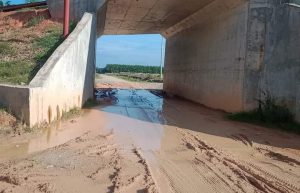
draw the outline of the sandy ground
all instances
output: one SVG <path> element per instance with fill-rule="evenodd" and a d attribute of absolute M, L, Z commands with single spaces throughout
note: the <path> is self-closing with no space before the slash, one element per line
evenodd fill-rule
<path fill-rule="evenodd" d="M 97 74 L 96 83 L 96 88 L 112 88 L 131 89 L 153 89 L 162 90 L 163 88 L 163 84 L 161 83 L 151 83 L 137 82 L 133 82 L 110 76 L 103 74 Z"/>
<path fill-rule="evenodd" d="M 54 125 L 51 129 L 47 129 L 40 135 L 25 139 L 9 139 L 0 142 L 0 192 L 48 192 L 139 192 L 180 192 L 185 193 L 202 192 L 276 192 L 285 193 L 292 192 L 296 193 L 300 192 L 300 136 L 266 128 L 228 121 L 224 119 L 222 113 L 208 109 L 194 103 L 172 98 L 163 98 L 156 93 L 141 89 L 113 89 L 107 96 L 108 100 L 104 100 L 100 106 L 85 111 L 84 116 Z M 114 87 L 110 80 L 110 87 Z"/>

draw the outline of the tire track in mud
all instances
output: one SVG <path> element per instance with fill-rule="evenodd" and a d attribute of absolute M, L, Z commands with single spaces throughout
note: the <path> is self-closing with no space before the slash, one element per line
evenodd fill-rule
<path fill-rule="evenodd" d="M 103 165 L 99 167 L 93 172 L 86 176 L 88 178 L 94 181 L 100 180 L 97 178 L 102 175 L 109 168 L 111 167 L 109 177 L 111 184 L 108 188 L 108 192 L 125 192 L 133 186 L 140 184 L 142 185 L 142 191 L 152 193 L 158 193 L 156 186 L 152 177 L 150 169 L 146 161 L 143 157 L 141 152 L 136 148 L 134 147 L 130 150 L 128 150 L 121 148 L 116 144 L 112 144 L 98 145 L 95 143 L 84 148 L 84 152 L 80 152 L 85 155 L 94 157 L 95 156 L 102 156 L 110 158 L 108 165 Z M 141 168 L 136 175 L 127 175 L 127 168 L 126 164 L 128 155 L 132 157 L 132 164 L 137 164 L 137 168 Z M 93 139 L 100 140 L 107 137 L 111 137 L 109 134 L 105 136 L 98 136 Z"/>
<path fill-rule="evenodd" d="M 158 191 L 157 189 L 151 173 L 148 163 L 147 163 L 145 158 L 143 158 L 142 154 L 137 148 L 133 148 L 132 151 L 136 156 L 139 160 L 139 163 L 143 166 L 145 173 L 144 178 L 143 176 L 144 183 L 146 186 L 146 188 L 147 192 L 152 193 L 158 193 Z"/>
<path fill-rule="evenodd" d="M 268 157 L 269 157 L 274 160 L 286 163 L 292 166 L 299 167 L 300 165 L 300 161 L 297 160 L 286 155 L 280 154 L 282 153 L 275 152 L 271 150 L 264 148 L 256 148 L 256 150 Z"/>
<path fill-rule="evenodd" d="M 188 149 L 195 151 L 194 163 L 194 167 L 198 170 L 200 175 L 206 179 L 206 181 L 212 185 L 219 184 L 223 187 L 230 187 L 230 191 L 235 192 L 253 192 L 258 191 L 267 193 L 272 192 L 287 193 L 300 192 L 300 187 L 297 187 L 290 182 L 286 179 L 281 179 L 277 176 L 270 173 L 252 163 L 248 163 L 237 159 L 232 155 L 228 155 L 212 146 L 207 143 L 199 138 L 198 136 L 194 135 L 187 131 L 177 130 L 181 133 L 184 144 Z M 239 136 L 239 139 L 244 141 L 246 146 L 253 146 L 244 136 Z M 209 175 L 204 171 L 210 171 L 214 176 L 206 177 Z M 289 159 L 290 162 L 294 160 Z M 226 189 L 222 190 L 225 191 Z"/>
<path fill-rule="evenodd" d="M 238 134 L 234 135 L 230 135 L 232 136 L 230 137 L 236 141 L 241 141 L 244 145 L 249 146 L 251 146 L 252 148 L 253 144 L 252 141 L 246 136 L 242 134 Z"/>
<path fill-rule="evenodd" d="M 123 192 L 139 181 L 142 181 L 144 188 L 142 191 L 152 193 L 158 193 L 157 189 L 151 174 L 150 169 L 146 161 L 143 157 L 141 153 L 137 148 L 133 148 L 132 150 L 132 154 L 136 157 L 138 161 L 137 164 L 141 164 L 144 171 L 141 172 L 136 175 L 129 178 L 124 178 L 124 175 L 121 175 L 126 172 L 122 166 L 122 161 L 125 159 L 119 154 L 111 160 L 110 165 L 114 168 L 114 172 L 112 173 L 110 177 L 112 182 L 112 186 L 109 187 L 109 192 Z M 96 172 L 98 172 L 102 169 L 98 169 L 100 170 Z"/>

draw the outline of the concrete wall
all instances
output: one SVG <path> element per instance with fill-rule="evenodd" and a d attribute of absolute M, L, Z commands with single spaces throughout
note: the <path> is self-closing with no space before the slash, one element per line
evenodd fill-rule
<path fill-rule="evenodd" d="M 70 3 L 70 16 L 71 20 L 76 21 L 80 21 L 85 12 L 95 12 L 95 0 L 71 0 Z M 64 0 L 47 0 L 47 2 L 51 16 L 52 18 L 59 19 L 63 19 L 64 17 Z"/>
<path fill-rule="evenodd" d="M 265 1 L 265 4 L 255 1 L 251 1 L 249 8 L 249 15 L 247 43 L 247 58 L 245 72 L 245 87 L 244 91 L 245 101 L 245 109 L 250 109 L 257 106 L 255 99 L 262 98 L 262 91 L 268 92 L 280 102 L 281 102 L 288 106 L 296 115 L 298 120 L 300 120 L 299 96 L 300 74 L 300 56 L 299 52 L 300 44 L 300 8 L 287 5 L 283 1 L 276 0 L 272 1 Z"/>
<path fill-rule="evenodd" d="M 63 111 L 67 111 L 72 108 L 77 107 L 81 107 L 87 99 L 93 97 L 95 66 L 95 53 L 96 31 L 96 22 L 94 14 L 86 13 L 70 36 L 64 41 L 48 60 L 30 84 L 30 95 L 29 99 L 30 113 L 30 117 L 29 122 L 31 126 L 45 121 L 50 122 L 61 116 Z"/>
<path fill-rule="evenodd" d="M 70 3 L 70 17 L 71 21 L 75 21 L 76 22 L 80 21 L 85 12 L 95 13 L 97 17 L 97 35 L 99 36 L 103 34 L 104 30 L 106 14 L 107 6 L 107 0 L 71 0 Z M 61 20 L 64 18 L 64 0 L 47 0 L 47 2 L 51 16 L 51 18 Z"/>
<path fill-rule="evenodd" d="M 229 111 L 240 111 L 243 107 L 243 85 L 246 38 L 247 29 L 248 5 L 247 1 L 242 1 L 228 10 L 223 1 L 216 1 L 200 11 L 193 20 L 198 22 L 193 26 L 181 31 L 167 39 L 166 53 L 164 89 L 165 91 L 197 102 L 213 108 Z M 204 13 L 205 17 L 201 17 Z"/>
<path fill-rule="evenodd" d="M 45 122 L 51 123 L 50 122 L 61 117 L 64 111 L 68 111 L 75 107 L 81 107 L 88 99 L 93 97 L 95 70 L 96 33 L 96 18 L 94 14 L 86 13 L 84 15 L 74 30 L 69 36 L 57 49 L 47 61 L 34 78 L 29 85 L 24 87 L 4 85 L 0 85 L 0 101 L 1 105 L 8 107 L 11 112 L 28 125 L 33 126 Z"/>
<path fill-rule="evenodd" d="M 273 0 L 266 0 L 234 1 L 235 5 L 230 7 L 234 2 L 230 0 L 224 1 L 217 0 L 162 33 L 167 37 L 165 75 L 164 90 L 168 92 L 200 103 L 210 107 L 231 112 L 253 109 L 257 107 L 257 99 L 262 98 L 262 91 L 267 92 L 285 104 L 296 114 L 297 120 L 300 120 L 300 56 L 299 52 L 300 42 L 300 8 L 286 4 L 287 1 Z"/>
<path fill-rule="evenodd" d="M 29 89 L 28 87 L 16 86 L 4 85 L 0 85 L 0 105 L 6 107 L 7 107 L 8 111 L 15 115 L 18 118 L 22 121 L 26 123 L 29 118 Z"/>

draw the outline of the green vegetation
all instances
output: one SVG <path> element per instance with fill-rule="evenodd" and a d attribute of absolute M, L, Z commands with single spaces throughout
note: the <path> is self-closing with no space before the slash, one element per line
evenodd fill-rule
<path fill-rule="evenodd" d="M 33 67 L 30 62 L 26 61 L 25 61 L 15 60 L 17 61 L 12 61 L 4 62 L 0 61 L 0 82 L 18 84 L 24 84 L 28 83 L 31 77 L 30 78 L 30 74 L 34 68 Z"/>
<path fill-rule="evenodd" d="M 30 80 L 34 78 L 34 77 L 37 73 L 42 67 L 47 60 L 57 48 L 63 41 L 64 39 L 62 35 L 62 33 L 60 29 L 50 29 L 46 34 L 46 35 L 40 38 L 37 38 L 34 42 L 34 48 L 35 48 L 39 51 L 35 54 L 37 55 L 34 57 L 36 64 L 36 65 L 32 71 L 30 73 Z"/>
<path fill-rule="evenodd" d="M 0 113 L 3 112 L 7 111 L 6 110 L 6 108 L 0 104 Z"/>
<path fill-rule="evenodd" d="M 9 0 L 3 1 L 5 0 L 0 0 L 0 10 L 1 12 L 1 7 L 7 6 L 11 5 L 11 1 Z"/>
<path fill-rule="evenodd" d="M 289 110 L 286 106 L 283 105 L 278 103 L 270 94 L 265 94 L 265 99 L 263 100 L 259 100 L 259 108 L 256 109 L 248 112 L 243 112 L 231 114 L 227 117 L 230 119 L 235 121 L 239 121 L 243 122 L 252 123 L 263 126 L 275 128 L 279 128 L 283 130 L 295 132 L 300 134 L 300 124 L 295 121 L 294 116 Z"/>
<path fill-rule="evenodd" d="M 38 63 L 44 63 L 48 59 L 58 46 L 62 43 L 64 39 L 61 33 L 61 30 L 59 29 L 52 29 L 47 32 L 46 35 L 40 38 L 38 38 L 35 40 L 34 47 L 38 49 L 39 50 L 37 54 L 36 55 L 35 59 L 37 62 Z"/>
<path fill-rule="evenodd" d="M 0 42 L 0 56 L 3 57 L 6 55 L 7 55 L 11 56 L 15 54 L 15 49 L 11 46 L 10 46 L 8 42 Z"/>
<path fill-rule="evenodd" d="M 135 65 L 131 65 L 113 64 L 109 64 L 103 69 L 98 68 L 97 71 L 97 72 L 106 73 L 118 73 L 123 72 L 140 73 L 159 74 L 161 70 L 159 66 L 149 66 Z"/>
<path fill-rule="evenodd" d="M 85 102 L 84 107 L 85 108 L 92 108 L 100 104 L 94 99 L 89 99 Z"/>
<path fill-rule="evenodd" d="M 80 108 L 75 108 L 71 109 L 71 110 L 67 112 L 63 112 L 61 119 L 64 120 L 68 120 L 79 116 L 83 113 L 82 112 Z"/>
<path fill-rule="evenodd" d="M 77 25 L 77 22 L 71 21 L 70 24 L 69 28 L 70 30 L 71 33 L 76 27 Z"/>
<path fill-rule="evenodd" d="M 25 58 L 24 56 L 16 51 L 20 45 L 14 42 L 6 41 L 0 42 L 0 82 L 4 83 L 19 84 L 28 84 L 34 77 L 39 70 L 54 51 L 61 43 L 63 41 L 61 29 L 55 28 L 49 30 L 40 37 L 31 35 L 31 41 L 26 43 L 30 50 L 25 51 L 32 53 Z"/>
<path fill-rule="evenodd" d="M 27 26 L 28 27 L 32 27 L 37 25 L 43 21 L 44 19 L 44 17 L 42 16 L 37 16 L 33 18 L 28 21 Z"/>

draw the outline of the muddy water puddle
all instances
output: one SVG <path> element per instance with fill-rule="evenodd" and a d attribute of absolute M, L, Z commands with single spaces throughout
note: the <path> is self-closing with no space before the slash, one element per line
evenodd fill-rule
<path fill-rule="evenodd" d="M 95 132 L 99 133 L 104 132 L 113 132 L 120 143 L 124 143 L 127 146 L 137 146 L 143 149 L 149 149 L 154 150 L 160 148 L 160 143 L 163 133 L 163 126 L 159 125 L 165 121 L 162 115 L 163 99 L 158 93 L 158 91 L 138 90 L 131 89 L 127 90 L 119 89 L 104 89 L 102 90 L 96 90 L 95 95 L 98 102 L 99 106 L 89 110 L 85 110 L 84 116 L 73 119 L 66 122 L 54 124 L 54 125 L 44 130 L 39 135 L 30 137 L 30 138 L 17 141 L 0 144 L 0 159 L 7 159 L 13 157 L 21 157 L 33 153 L 45 150 L 65 143 L 71 140 L 83 135 L 87 132 Z"/>
<path fill-rule="evenodd" d="M 45 150 L 65 143 L 82 135 L 87 132 L 89 132 L 92 130 L 100 132 L 100 128 L 93 125 L 98 123 L 99 127 L 102 123 L 101 117 L 96 119 L 94 114 L 97 114 L 97 111 L 93 112 L 93 110 L 87 110 L 82 117 L 78 117 L 68 121 L 56 123 L 42 130 L 41 133 L 30 136 L 25 139 L 20 138 L 20 140 L 16 140 L 10 143 L 6 141 L 4 144 L 0 144 L 0 159 L 4 159 L 16 157 L 20 157 L 25 156 L 29 154 Z"/>
<path fill-rule="evenodd" d="M 101 108 L 101 110 L 107 113 L 107 123 L 106 128 L 114 130 L 115 133 L 119 140 L 127 140 L 127 143 L 131 142 L 144 150 L 156 150 L 160 148 L 160 144 L 164 131 L 163 125 L 165 122 L 162 112 L 163 103 L 164 99 L 151 93 L 150 91 L 146 90 L 118 90 L 114 95 L 118 100 L 114 101 L 113 105 L 108 105 Z"/>

